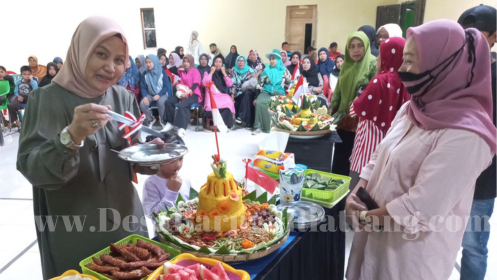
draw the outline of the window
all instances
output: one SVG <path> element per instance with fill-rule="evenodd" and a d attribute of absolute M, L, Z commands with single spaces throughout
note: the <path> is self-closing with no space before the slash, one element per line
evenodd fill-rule
<path fill-rule="evenodd" d="M 153 8 L 144 8 L 139 11 L 141 11 L 142 31 L 143 37 L 144 49 L 151 48 L 156 48 L 157 46 L 156 33 L 155 23 L 154 12 Z"/>

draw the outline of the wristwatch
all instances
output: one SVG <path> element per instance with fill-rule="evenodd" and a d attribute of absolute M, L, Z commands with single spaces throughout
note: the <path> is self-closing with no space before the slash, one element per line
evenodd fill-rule
<path fill-rule="evenodd" d="M 78 145 L 75 143 L 73 141 L 70 134 L 68 132 L 68 127 L 66 126 L 59 135 L 61 143 L 68 148 L 74 150 L 76 150 L 84 146 L 84 141 L 81 141 L 81 143 L 82 144 Z"/>
<path fill-rule="evenodd" d="M 366 216 L 368 212 L 369 211 L 363 210 L 365 211 L 361 211 L 359 215 L 359 222 L 364 225 L 367 225 Z"/>

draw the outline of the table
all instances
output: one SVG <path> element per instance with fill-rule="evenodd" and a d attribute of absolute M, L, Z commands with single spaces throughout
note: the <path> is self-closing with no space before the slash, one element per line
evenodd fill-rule
<path fill-rule="evenodd" d="M 247 262 L 229 263 L 233 268 L 247 271 L 250 275 L 252 280 L 271 280 L 282 279 L 286 280 L 309 279 L 321 279 L 342 280 L 344 277 L 345 253 L 345 232 L 343 231 L 344 225 L 340 227 L 339 222 L 339 218 L 340 212 L 345 208 L 345 200 L 341 200 L 336 206 L 331 209 L 325 208 L 326 219 L 317 228 L 326 224 L 331 224 L 335 232 L 326 231 L 326 232 L 307 230 L 303 231 L 295 230 L 291 232 L 286 243 L 276 251 L 269 255 L 259 259 Z M 330 217 L 334 218 L 333 222 L 327 222 Z M 156 236 L 154 240 L 158 240 Z"/>
<path fill-rule="evenodd" d="M 327 280 L 343 280 L 345 267 L 345 218 L 340 219 L 340 212 L 344 217 L 345 200 L 342 196 L 342 200 L 331 208 L 325 208 L 325 220 L 317 226 L 317 230 L 309 229 L 302 231 L 296 229 L 291 232 L 285 244 L 273 253 L 260 259 L 245 262 L 229 263 L 233 268 L 247 271 L 250 275 L 252 280 L 273 280 L 280 279 L 285 280 L 312 279 Z M 330 134 L 320 138 L 306 140 L 289 138 L 285 152 L 294 153 L 296 162 L 307 166 L 307 168 L 331 173 L 332 157 L 335 143 L 341 143 L 341 139 L 335 130 Z M 322 231 L 318 230 L 325 225 L 330 226 L 331 230 Z"/>
<path fill-rule="evenodd" d="M 332 131 L 332 133 L 322 137 L 314 139 L 299 139 L 289 138 L 285 152 L 294 154 L 296 163 L 302 164 L 306 165 L 308 169 L 312 169 L 327 172 L 331 172 L 333 153 L 335 143 L 342 143 L 341 139 L 336 131 Z"/>

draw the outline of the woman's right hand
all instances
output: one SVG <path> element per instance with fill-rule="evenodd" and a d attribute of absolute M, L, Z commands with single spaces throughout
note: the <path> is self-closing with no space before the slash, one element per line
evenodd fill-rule
<path fill-rule="evenodd" d="M 361 229 L 364 227 L 359 221 L 359 217 L 358 213 L 361 211 L 367 210 L 367 209 L 363 203 L 359 203 L 360 199 L 353 193 L 351 193 L 348 198 L 347 198 L 345 207 L 346 215 L 347 222 L 355 229 L 357 228 Z"/>
<path fill-rule="evenodd" d="M 105 126 L 108 121 L 112 120 L 111 116 L 106 113 L 110 110 L 112 106 L 106 106 L 98 105 L 93 103 L 89 103 L 79 106 L 74 109 L 74 115 L 73 119 L 71 123 L 68 127 L 68 132 L 71 136 L 73 142 L 78 145 L 88 136 L 94 134 L 98 130 Z M 99 124 L 94 127 L 94 123 Z"/>
<path fill-rule="evenodd" d="M 147 97 L 144 97 L 142 100 L 143 104 L 147 106 L 149 106 L 149 101 Z"/>
<path fill-rule="evenodd" d="M 211 67 L 210 75 L 212 76 L 215 71 L 216 71 L 216 67 L 214 66 Z"/>
<path fill-rule="evenodd" d="M 257 100 L 256 98 L 253 102 L 253 105 L 256 106 L 256 102 Z"/>

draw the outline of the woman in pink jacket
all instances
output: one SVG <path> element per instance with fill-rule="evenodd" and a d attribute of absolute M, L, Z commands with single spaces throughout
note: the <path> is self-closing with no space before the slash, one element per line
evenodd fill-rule
<path fill-rule="evenodd" d="M 204 73 L 203 84 L 206 89 L 204 104 L 204 125 L 205 123 L 204 132 L 211 132 L 210 126 L 210 122 L 212 119 L 212 103 L 209 92 L 211 92 L 218 109 L 226 126 L 230 129 L 233 125 L 233 115 L 235 114 L 234 95 L 230 95 L 228 88 L 233 85 L 233 80 L 227 75 L 224 65 L 224 59 L 222 55 L 219 55 L 214 58 L 214 64 L 211 69 L 210 73 Z"/>
<path fill-rule="evenodd" d="M 476 179 L 490 163 L 496 151 L 496 128 L 492 121 L 492 99 L 489 46 L 485 38 L 478 30 L 471 28 L 465 30 L 456 22 L 448 20 L 437 20 L 415 27 L 408 28 L 407 39 L 403 52 L 405 61 L 397 72 L 412 99 L 402 106 L 383 140 L 378 146 L 369 163 L 361 169 L 360 181 L 346 202 L 346 215 L 356 230 L 349 259 L 346 277 L 350 280 L 378 279 L 387 280 L 410 280 L 419 279 L 442 280 L 449 279 L 460 247 L 473 200 Z M 362 185 L 380 208 L 368 209 L 356 194 Z"/>

